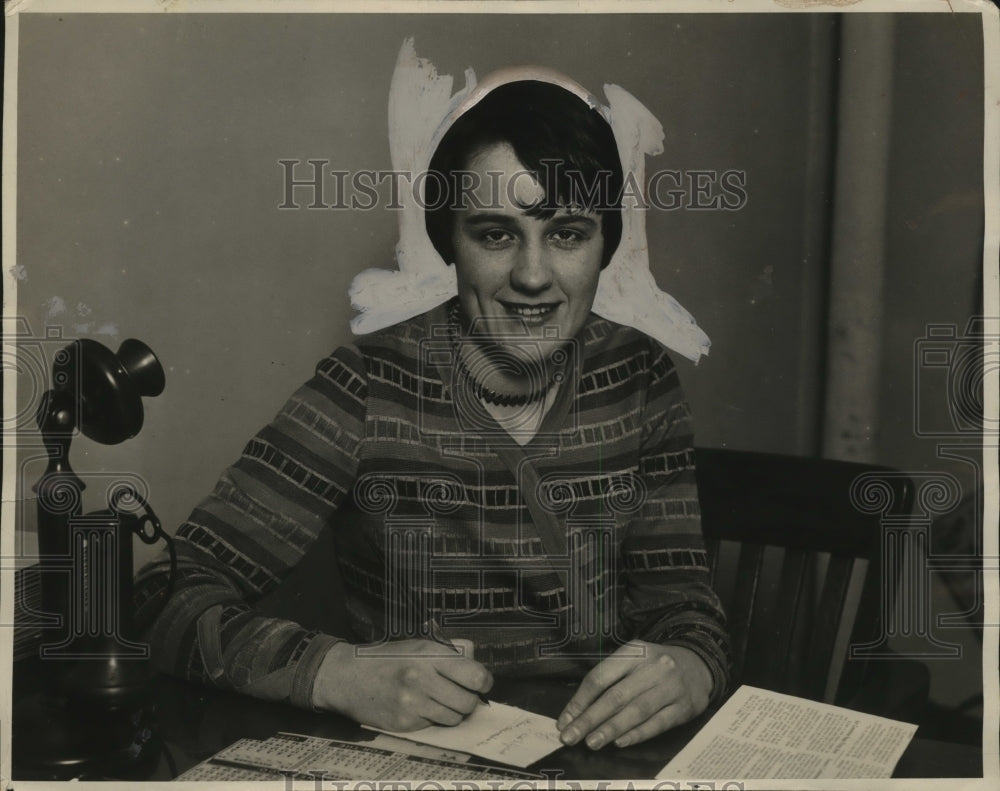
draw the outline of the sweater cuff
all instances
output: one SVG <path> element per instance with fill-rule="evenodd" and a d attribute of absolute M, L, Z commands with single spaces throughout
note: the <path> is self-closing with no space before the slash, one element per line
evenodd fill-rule
<path fill-rule="evenodd" d="M 313 705 L 313 692 L 319 669 L 327 653 L 332 646 L 344 640 L 322 633 L 316 633 L 310 640 L 297 662 L 290 693 L 290 701 L 293 705 L 311 710 L 316 710 Z"/>
<path fill-rule="evenodd" d="M 730 675 L 727 664 L 720 660 L 715 646 L 708 647 L 694 635 L 683 635 L 660 641 L 661 645 L 674 645 L 686 648 L 694 652 L 705 664 L 709 671 L 712 678 L 712 688 L 709 698 L 708 708 L 714 708 L 720 705 L 727 696 Z"/>

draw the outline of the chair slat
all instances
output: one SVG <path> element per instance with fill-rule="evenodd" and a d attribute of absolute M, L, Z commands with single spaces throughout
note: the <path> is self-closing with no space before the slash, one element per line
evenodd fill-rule
<path fill-rule="evenodd" d="M 738 683 L 742 683 L 744 667 L 747 654 L 747 644 L 761 570 L 764 548 L 758 545 L 747 544 L 741 547 L 736 572 L 737 576 L 730 616 L 730 636 L 732 641 L 734 680 Z"/>
<path fill-rule="evenodd" d="M 804 651 L 805 638 L 801 630 L 803 625 L 801 615 L 805 611 L 811 609 L 812 601 L 811 591 L 808 585 L 812 580 L 810 569 L 814 562 L 814 554 L 801 549 L 787 549 L 782 567 L 778 593 L 778 604 L 781 613 L 778 632 L 774 641 L 777 660 L 774 664 L 774 671 L 782 674 L 772 680 L 776 684 L 783 678 L 796 689 L 799 685 L 802 666 L 799 660 Z"/>
<path fill-rule="evenodd" d="M 814 621 L 809 648 L 805 661 L 807 667 L 830 667 L 841 621 L 844 615 L 844 609 L 852 573 L 856 562 L 855 558 L 834 555 L 830 557 L 818 604 L 814 612 Z M 821 700 L 825 695 L 827 676 L 814 674 L 807 681 L 803 694 L 814 699 Z"/>
<path fill-rule="evenodd" d="M 786 550 L 770 547 L 764 551 L 763 580 L 758 583 L 758 590 L 749 630 L 743 680 L 758 687 L 787 689 L 789 683 L 794 642 L 798 637 L 794 627 L 803 601 L 803 584 L 809 554 L 800 550 Z M 775 563 L 768 563 L 768 554 L 776 554 Z"/>

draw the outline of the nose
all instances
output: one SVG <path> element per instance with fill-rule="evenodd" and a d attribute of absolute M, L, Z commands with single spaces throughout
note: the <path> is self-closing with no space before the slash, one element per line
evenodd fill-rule
<path fill-rule="evenodd" d="M 553 274 L 548 254 L 543 245 L 534 240 L 530 240 L 519 249 L 515 264 L 511 272 L 511 285 L 520 292 L 532 294 L 542 292 L 552 284 Z"/>

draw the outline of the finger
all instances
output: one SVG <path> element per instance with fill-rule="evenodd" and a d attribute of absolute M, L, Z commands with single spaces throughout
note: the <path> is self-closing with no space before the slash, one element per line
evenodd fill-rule
<path fill-rule="evenodd" d="M 408 677 L 404 680 L 405 685 L 397 692 L 392 702 L 390 711 L 385 712 L 389 724 L 386 730 L 403 732 L 420 729 L 434 724 L 449 725 L 456 725 L 463 719 L 462 715 L 432 699 L 426 693 L 426 681 L 422 684 L 414 682 L 414 668 L 408 668 L 403 674 Z"/>
<path fill-rule="evenodd" d="M 484 665 L 471 659 L 467 659 L 453 654 L 447 661 L 436 662 L 435 666 L 439 674 L 466 689 L 477 693 L 487 693 L 493 686 L 493 676 Z"/>
<path fill-rule="evenodd" d="M 465 715 L 427 696 L 418 711 L 419 716 L 428 721 L 428 724 L 434 725 L 455 726 L 464 721 Z"/>
<path fill-rule="evenodd" d="M 634 662 L 618 656 L 618 651 L 595 666 L 585 677 L 574 694 L 564 708 L 557 721 L 557 727 L 561 732 L 575 719 L 581 715 L 601 695 L 611 686 L 617 682 L 634 669 Z"/>
<path fill-rule="evenodd" d="M 573 744 L 587 737 L 589 744 L 596 741 L 598 747 L 610 740 L 605 733 L 598 734 L 597 730 L 614 717 L 634 705 L 647 716 L 672 702 L 677 696 L 676 685 L 664 682 L 656 667 L 644 664 L 607 690 L 568 726 L 561 736 L 564 744 Z M 642 719 L 635 719 L 631 724 L 638 724 Z M 634 710 L 629 716 L 638 717 Z"/>
<path fill-rule="evenodd" d="M 442 675 L 438 675 L 428 685 L 426 692 L 428 697 L 458 713 L 463 718 L 475 710 L 480 701 L 477 694 L 455 683 Z"/>
<path fill-rule="evenodd" d="M 667 695 L 661 694 L 661 689 L 653 688 L 633 698 L 625 707 L 599 724 L 584 738 L 588 747 L 597 750 L 614 741 L 617 745 L 619 738 L 643 725 L 656 717 L 667 708 L 679 708 Z"/>
<path fill-rule="evenodd" d="M 410 716 L 401 715 L 397 713 L 394 718 L 387 721 L 376 721 L 362 724 L 372 724 L 374 727 L 391 732 L 403 733 L 422 729 L 435 724 L 424 718 L 416 715 Z"/>
<path fill-rule="evenodd" d="M 681 724 L 687 720 L 683 705 L 673 704 L 662 709 L 644 722 L 614 739 L 615 746 L 626 747 L 644 741 Z"/>

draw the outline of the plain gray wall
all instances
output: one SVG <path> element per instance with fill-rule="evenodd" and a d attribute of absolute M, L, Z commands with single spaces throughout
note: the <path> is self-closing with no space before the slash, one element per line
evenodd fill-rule
<path fill-rule="evenodd" d="M 836 39 L 835 15 L 442 16 L 438 15 L 24 15 L 20 17 L 18 153 L 18 312 L 39 336 L 48 324 L 116 346 L 125 337 L 139 337 L 158 353 L 167 371 L 167 391 L 146 403 L 146 426 L 138 439 L 109 448 L 78 438 L 72 463 L 91 484 L 87 507 L 100 507 L 100 472 L 128 471 L 145 477 L 160 516 L 171 531 L 321 356 L 350 338 L 347 287 L 358 270 L 392 266 L 397 217 L 386 211 L 277 210 L 284 194 L 279 158 L 328 158 L 332 167 L 388 169 L 386 98 L 397 53 L 404 38 L 415 35 L 417 52 L 461 84 L 468 65 L 481 76 L 498 67 L 529 63 L 560 69 L 598 94 L 604 82 L 618 83 L 638 97 L 664 124 L 666 150 L 648 168 L 744 170 L 749 203 L 739 212 L 650 211 L 648 222 L 652 267 L 658 283 L 691 311 L 713 340 L 712 353 L 696 367 L 682 361 L 682 377 L 695 414 L 699 444 L 802 454 L 816 453 L 822 402 L 824 311 L 816 296 L 824 276 Z M 913 346 L 928 323 L 964 323 L 976 308 L 982 237 L 982 58 L 978 16 L 904 15 L 898 20 L 892 156 L 879 461 L 906 469 L 941 468 L 932 441 L 915 436 L 912 423 Z M 21 478 L 30 487 L 41 467 L 27 448 Z M 66 312 L 51 314 L 52 297 L 63 300 Z"/>

